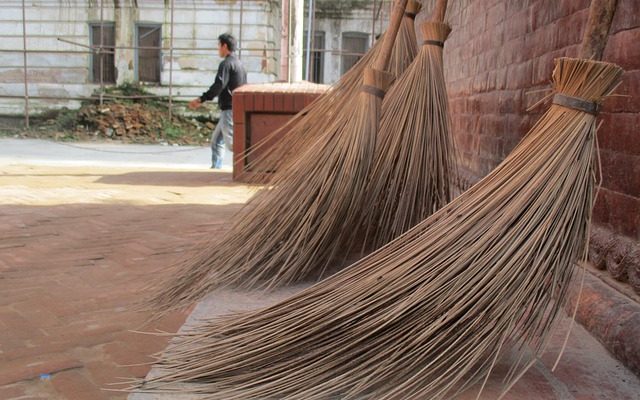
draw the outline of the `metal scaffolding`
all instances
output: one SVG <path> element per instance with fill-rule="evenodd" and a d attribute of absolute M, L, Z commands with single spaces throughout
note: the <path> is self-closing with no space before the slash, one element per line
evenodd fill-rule
<path fill-rule="evenodd" d="M 22 49 L 0 49 L 0 53 L 22 53 L 23 59 L 24 94 L 22 96 L 5 94 L 0 94 L 0 98 L 12 99 L 20 98 L 24 99 L 24 122 L 27 130 L 30 126 L 30 99 L 52 100 L 83 101 L 89 100 L 98 101 L 101 105 L 105 100 L 124 99 L 136 99 L 155 98 L 168 100 L 169 105 L 168 110 L 170 120 L 173 115 L 174 99 L 188 96 L 175 96 L 173 76 L 174 51 L 209 52 L 217 50 L 217 48 L 197 47 L 174 47 L 174 13 L 176 9 L 189 10 L 194 8 L 176 8 L 174 0 L 170 0 L 169 5 L 170 20 L 169 25 L 169 46 L 136 46 L 104 45 L 104 0 L 93 0 L 99 3 L 99 11 L 100 41 L 99 45 L 89 45 L 58 37 L 58 41 L 77 46 L 86 50 L 50 50 L 28 49 L 28 40 L 26 10 L 26 0 L 21 0 Z M 28 54 L 90 54 L 100 56 L 99 77 L 99 88 L 96 95 L 86 96 L 29 96 Z M 127 96 L 107 94 L 105 90 L 104 67 L 103 55 L 114 54 L 116 50 L 148 50 L 169 51 L 169 71 L 168 96 L 158 95 L 145 95 Z M 306 27 L 308 37 L 304 49 L 307 54 L 303 63 L 306 67 L 306 80 L 310 78 L 313 66 L 310 60 L 310 53 L 330 53 L 336 55 L 351 55 L 360 56 L 364 53 L 322 48 L 315 48 L 315 39 L 314 35 L 315 25 L 316 2 L 312 0 L 306 0 L 308 14 Z M 239 41 L 238 56 L 242 57 L 242 51 L 259 51 L 272 54 L 281 51 L 279 47 L 265 48 L 243 47 L 243 19 L 245 11 L 245 1 L 251 0 L 240 0 L 239 9 Z M 382 23 L 381 11 L 384 3 L 391 0 L 373 0 L 371 26 L 371 44 L 375 39 L 376 22 Z M 284 11 L 288 10 L 287 4 L 281 4 Z M 289 2 L 294 0 L 281 0 L 281 3 Z"/>

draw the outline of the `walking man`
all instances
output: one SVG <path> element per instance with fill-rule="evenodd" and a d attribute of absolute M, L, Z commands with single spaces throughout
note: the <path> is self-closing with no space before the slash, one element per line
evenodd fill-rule
<path fill-rule="evenodd" d="M 214 82 L 209 89 L 200 96 L 189 103 L 189 109 L 196 109 L 204 102 L 218 97 L 218 102 L 221 112 L 220 119 L 213 132 L 211 141 L 212 157 L 212 161 L 211 168 L 220 169 L 222 166 L 225 145 L 232 152 L 233 134 L 232 101 L 233 91 L 238 87 L 246 84 L 246 72 L 241 62 L 237 58 L 234 53 L 236 49 L 236 40 L 232 35 L 224 33 L 218 37 L 218 54 L 224 59 L 219 65 L 217 74 Z"/>

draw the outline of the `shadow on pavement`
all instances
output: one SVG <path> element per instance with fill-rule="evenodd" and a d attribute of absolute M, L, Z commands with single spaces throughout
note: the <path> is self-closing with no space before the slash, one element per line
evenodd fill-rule
<path fill-rule="evenodd" d="M 108 184 L 117 184 L 143 186 L 145 185 L 156 186 L 172 186 L 195 187 L 218 186 L 236 186 L 240 184 L 233 182 L 231 173 L 208 170 L 206 171 L 151 171 L 131 172 L 115 175 L 105 175 L 96 181 L 97 183 Z"/>

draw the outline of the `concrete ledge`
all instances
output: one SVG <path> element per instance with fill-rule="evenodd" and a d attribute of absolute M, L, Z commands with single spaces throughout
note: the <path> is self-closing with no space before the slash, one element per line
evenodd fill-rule
<path fill-rule="evenodd" d="M 570 290 L 567 306 L 567 314 L 572 313 L 579 299 L 576 320 L 583 326 L 610 352 L 620 361 L 638 376 L 640 376 L 640 305 L 606 284 L 587 270 L 584 281 L 584 286 L 578 300 L 581 276 L 579 271 L 575 283 Z"/>
<path fill-rule="evenodd" d="M 609 275 L 618 281 L 628 285 L 634 290 L 636 294 L 640 295 L 640 242 L 624 236 L 617 234 L 609 229 L 599 226 L 593 226 L 591 232 L 589 247 L 589 259 L 598 270 L 607 271 Z"/>
<path fill-rule="evenodd" d="M 562 348 L 571 321 L 568 317 L 561 315 L 550 339 L 547 350 L 534 365 L 506 395 L 503 400 L 573 400 L 596 399 L 637 400 L 636 395 L 640 389 L 640 379 L 622 366 L 620 361 L 614 359 L 600 343 L 579 324 L 574 324 L 570 336 L 569 341 L 555 372 L 551 372 L 551 367 L 555 362 Z M 211 294 L 199 302 L 181 329 L 183 333 L 194 327 L 203 319 L 218 317 L 233 312 L 253 310 L 268 306 L 287 298 L 306 287 L 306 284 L 290 287 L 280 288 L 272 292 L 225 290 Z M 507 371 L 512 364 L 519 360 L 511 352 L 507 352 L 499 361 L 495 369 L 499 374 L 490 376 L 480 400 L 497 399 L 504 388 L 501 375 Z M 206 397 L 190 393 L 139 393 L 131 393 L 127 400 L 200 400 Z M 460 395 L 455 400 L 477 400 L 477 394 L 481 381 Z M 146 377 L 151 378 L 161 373 L 158 367 L 154 367 Z M 184 384 L 183 388 L 194 390 L 193 384 Z"/>

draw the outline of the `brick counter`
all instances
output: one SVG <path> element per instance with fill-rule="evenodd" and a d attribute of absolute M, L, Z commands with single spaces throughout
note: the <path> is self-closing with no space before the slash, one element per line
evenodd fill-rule
<path fill-rule="evenodd" d="M 247 165 L 251 160 L 246 158 L 247 149 L 269 137 L 269 141 L 265 149 L 282 138 L 285 132 L 280 132 L 276 135 L 271 134 L 283 125 L 294 115 L 299 112 L 327 90 L 329 86 L 305 82 L 299 83 L 273 83 L 242 86 L 234 92 L 233 101 L 234 138 L 233 146 L 234 154 L 233 179 L 240 181 L 244 180 L 253 172 L 247 169 Z M 263 151 L 256 151 L 257 156 Z"/>

